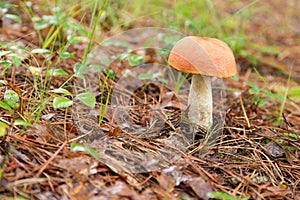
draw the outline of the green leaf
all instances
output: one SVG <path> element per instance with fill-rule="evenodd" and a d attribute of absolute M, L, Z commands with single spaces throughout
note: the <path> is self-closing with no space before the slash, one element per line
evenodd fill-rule
<path fill-rule="evenodd" d="M 154 73 L 150 74 L 140 74 L 138 77 L 139 80 L 154 80 L 152 81 L 156 80 L 164 84 L 168 84 L 168 81 L 162 77 L 161 76 L 160 78 L 158 73 Z"/>
<path fill-rule="evenodd" d="M 154 75 L 155 74 L 140 74 L 138 77 L 139 80 L 153 80 L 155 78 Z"/>
<path fill-rule="evenodd" d="M 251 197 L 250 196 L 240 197 L 242 198 L 235 197 L 223 192 L 209 192 L 208 194 L 207 192 L 207 197 L 212 198 L 222 199 L 229 200 L 247 200 Z"/>
<path fill-rule="evenodd" d="M 63 108 L 71 106 L 73 103 L 74 102 L 66 98 L 62 97 L 56 97 L 55 99 L 54 97 L 53 103 L 53 107 L 56 108 Z"/>
<path fill-rule="evenodd" d="M 74 143 L 72 143 L 71 146 L 71 151 L 76 152 L 84 152 L 90 155 L 99 160 L 100 159 L 100 155 L 99 154 L 95 149 L 87 147 Z"/>
<path fill-rule="evenodd" d="M 157 80 L 162 83 L 167 85 L 168 83 L 168 81 L 162 77 L 157 77 Z"/>
<path fill-rule="evenodd" d="M 11 53 L 11 51 L 0 51 L 0 57 L 7 55 Z"/>
<path fill-rule="evenodd" d="M 19 98 L 19 97 L 17 93 L 15 91 L 11 90 L 6 90 L 4 94 L 4 100 L 11 108 L 16 109 L 19 107 L 19 102 L 18 104 Z"/>
<path fill-rule="evenodd" d="M 115 72 L 113 70 L 109 69 L 105 68 L 107 69 L 104 69 L 103 71 L 106 75 L 108 78 L 113 79 L 115 76 Z"/>
<path fill-rule="evenodd" d="M 20 24 L 22 23 L 22 20 L 19 16 L 11 14 L 5 14 L 4 17 L 8 19 L 12 20 Z"/>
<path fill-rule="evenodd" d="M 42 18 L 38 17 L 33 17 L 31 18 L 34 23 L 34 26 L 35 30 L 41 30 L 45 28 L 54 24 L 55 22 L 55 16 L 43 15 Z"/>
<path fill-rule="evenodd" d="M 143 62 L 143 56 L 135 55 L 132 55 L 128 56 L 128 61 L 131 66 L 136 66 Z"/>
<path fill-rule="evenodd" d="M 122 53 L 118 55 L 118 58 L 121 60 L 123 60 L 129 57 L 131 55 L 127 52 L 123 53 Z"/>
<path fill-rule="evenodd" d="M 170 49 L 159 49 L 156 54 L 159 58 L 160 57 L 166 56 L 170 54 Z"/>
<path fill-rule="evenodd" d="M 50 24 L 47 22 L 38 22 L 40 23 L 35 23 L 34 28 L 36 30 L 41 30 L 49 26 Z"/>
<path fill-rule="evenodd" d="M 251 88 L 249 90 L 250 94 L 260 94 L 260 90 L 258 86 L 255 84 L 251 82 L 247 82 L 246 84 Z"/>
<path fill-rule="evenodd" d="M 68 42 L 71 44 L 76 44 L 80 43 L 82 39 L 81 38 L 74 35 L 69 35 L 67 38 Z"/>
<path fill-rule="evenodd" d="M 16 56 L 12 56 L 11 58 L 14 65 L 18 68 L 22 63 L 22 59 L 20 57 Z"/>
<path fill-rule="evenodd" d="M 254 104 L 255 103 L 259 106 L 257 107 L 261 107 L 266 104 L 266 100 L 262 99 L 258 97 L 253 97 Z"/>
<path fill-rule="evenodd" d="M 290 137 L 294 139 L 299 139 L 299 136 L 295 133 L 284 132 L 284 135 Z"/>
<path fill-rule="evenodd" d="M 22 126 L 27 127 L 28 126 L 32 126 L 32 124 L 26 121 L 19 119 L 18 119 L 14 121 L 14 125 L 18 126 Z"/>
<path fill-rule="evenodd" d="M 274 93 L 270 92 L 272 91 L 267 91 L 266 94 L 266 96 L 276 99 L 282 101 L 284 100 L 284 96 Z"/>
<path fill-rule="evenodd" d="M 51 76 L 63 76 L 68 75 L 68 73 L 61 69 L 49 69 L 48 71 L 47 69 L 46 75 Z"/>
<path fill-rule="evenodd" d="M 299 149 L 299 148 L 292 146 L 285 146 L 287 145 L 283 146 L 282 145 L 283 149 L 286 149 L 290 151 L 298 151 Z"/>
<path fill-rule="evenodd" d="M 64 95 L 72 96 L 72 94 L 67 90 L 63 88 L 59 88 L 55 89 L 49 91 L 51 92 L 61 94 L 66 94 Z"/>
<path fill-rule="evenodd" d="M 58 53 L 60 57 L 60 58 L 65 59 L 71 58 L 74 56 L 72 54 L 64 50 L 60 50 Z"/>
<path fill-rule="evenodd" d="M 247 85 L 252 88 L 256 88 L 258 86 L 254 83 L 250 82 L 246 82 Z"/>
<path fill-rule="evenodd" d="M 90 107 L 90 108 L 94 108 L 95 107 L 96 99 L 94 95 L 92 94 L 94 93 L 88 92 L 84 93 L 82 93 L 77 95 L 76 98 L 77 98 L 86 105 Z"/>
<path fill-rule="evenodd" d="M 73 69 L 75 77 L 84 78 L 83 75 L 87 73 L 88 73 L 89 69 L 88 66 L 79 62 L 77 63 L 76 63 Z"/>
<path fill-rule="evenodd" d="M 293 86 L 295 87 L 291 87 L 288 92 L 288 93 L 290 96 L 290 98 L 296 101 L 299 101 L 300 99 L 300 86 Z"/>
<path fill-rule="evenodd" d="M 258 103 L 258 107 L 261 107 L 266 104 L 266 100 L 262 99 L 260 99 L 260 101 Z"/>
<path fill-rule="evenodd" d="M 12 115 L 13 111 L 10 106 L 6 103 L 2 101 L 0 101 L 0 108 L 2 108 L 6 110 L 10 113 L 11 113 Z"/>
<path fill-rule="evenodd" d="M 11 67 L 12 63 L 11 61 L 7 60 L 0 60 L 0 67 L 2 64 L 3 67 L 7 69 Z"/>
<path fill-rule="evenodd" d="M 39 48 L 31 50 L 31 53 L 36 54 L 43 54 L 50 53 L 50 50 L 46 49 Z"/>
<path fill-rule="evenodd" d="M 8 127 L 6 123 L 0 121 L 0 137 L 4 136 L 6 133 Z"/>
<path fill-rule="evenodd" d="M 233 76 L 229 78 L 234 81 L 239 81 L 239 77 L 237 76 Z"/>
<path fill-rule="evenodd" d="M 18 50 L 28 53 L 30 52 L 27 48 L 19 45 L 9 45 L 9 48 L 12 50 Z"/>

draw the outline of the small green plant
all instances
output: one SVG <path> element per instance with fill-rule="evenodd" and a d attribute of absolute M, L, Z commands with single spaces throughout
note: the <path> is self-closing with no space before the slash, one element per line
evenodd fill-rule
<path fill-rule="evenodd" d="M 15 109 L 19 108 L 20 104 L 18 103 L 20 99 L 19 98 L 18 94 L 13 90 L 8 89 L 8 90 L 5 91 L 4 96 L 4 102 L 2 103 L 5 103 L 13 109 Z"/>
<path fill-rule="evenodd" d="M 293 133 L 285 132 L 284 135 L 291 138 L 291 139 L 295 139 L 295 140 L 299 139 L 299 136 L 295 133 Z"/>
<path fill-rule="evenodd" d="M 110 97 L 112 90 L 112 85 L 109 86 L 108 82 L 107 84 L 107 80 L 110 78 L 113 79 L 114 77 L 115 76 L 110 74 L 112 73 L 105 73 L 107 74 L 104 81 L 103 82 L 100 86 L 100 93 L 101 91 L 100 98 L 99 115 L 99 119 L 98 123 L 101 124 L 104 118 L 104 116 L 106 112 L 108 105 Z M 105 87 L 108 87 L 108 94 L 106 98 L 106 100 L 104 96 L 105 91 Z"/>
<path fill-rule="evenodd" d="M 283 140 L 277 140 L 275 141 L 279 144 L 281 144 L 283 145 L 281 145 L 283 149 L 285 149 L 291 151 L 298 151 L 299 149 L 299 147 L 292 145 L 287 145 L 282 144 L 283 142 L 281 141 Z M 298 134 L 289 132 L 284 132 L 283 135 L 288 139 L 286 140 L 294 141 L 299 140 L 299 138 Z"/>
<path fill-rule="evenodd" d="M 99 154 L 95 149 L 87 147 L 74 143 L 72 143 L 71 146 L 71 151 L 76 152 L 84 152 L 93 157 L 99 160 L 101 158 Z"/>
<path fill-rule="evenodd" d="M 28 126 L 32 126 L 32 124 L 31 123 L 21 119 L 16 119 L 13 124 L 15 126 L 21 126 L 25 128 Z"/>
<path fill-rule="evenodd" d="M 63 88 L 65 84 L 73 78 L 75 77 L 83 79 L 85 74 L 89 72 L 89 68 L 84 64 L 80 63 L 76 63 L 73 69 L 74 73 L 66 80 L 64 84 L 62 84 L 60 88 L 58 88 L 48 91 L 58 95 L 60 96 L 56 96 L 53 100 L 52 104 L 54 108 L 64 108 L 69 107 L 73 105 L 73 101 L 66 97 L 64 96 L 70 96 L 68 97 L 74 98 L 73 94 L 72 94 L 67 90 Z M 96 100 L 94 96 L 91 92 L 84 92 L 86 93 L 81 93 L 74 97 L 81 101 L 86 105 L 94 109 Z M 57 70 L 51 71 L 51 74 L 55 73 L 57 75 L 65 74 L 65 72 L 58 69 Z"/>
<path fill-rule="evenodd" d="M 1 101 L 0 102 L 0 108 L 1 108 L 8 111 L 8 112 L 12 114 L 13 112 L 12 108 L 5 102 Z"/>
<path fill-rule="evenodd" d="M 80 34 L 84 36 L 84 37 L 88 37 L 89 31 L 86 30 L 85 27 L 73 20 L 71 18 L 78 13 L 73 10 L 76 9 L 76 4 L 72 5 L 65 10 L 60 4 L 55 3 L 53 8 L 47 8 L 43 7 L 33 8 L 31 1 L 25 1 L 23 7 L 25 11 L 30 17 L 34 25 L 34 27 L 37 32 L 41 48 L 44 49 L 53 49 L 54 46 L 57 45 L 60 47 L 64 46 L 66 42 L 69 44 L 75 44 L 81 41 L 80 37 L 75 35 Z M 40 16 L 33 11 L 35 9 L 46 9 L 49 14 Z"/>
<path fill-rule="evenodd" d="M 9 19 L 14 21 L 20 24 L 22 23 L 22 19 L 18 16 L 14 14 L 9 13 L 10 10 L 14 12 L 16 11 L 16 9 L 14 5 L 8 1 L 3 1 L 1 2 L 0 3 L 0 16 L 2 19 L 3 22 L 5 18 L 6 19 Z"/>
<path fill-rule="evenodd" d="M 93 93 L 89 92 L 84 92 L 86 93 L 81 93 L 76 96 L 77 100 L 78 99 L 91 108 L 94 108 L 95 106 L 95 101 L 96 103 L 95 95 L 94 97 Z"/>
<path fill-rule="evenodd" d="M 1 121 L 0 122 L 0 138 L 4 136 L 6 133 L 8 127 L 7 124 Z M 1 179 L 1 175 L 0 177 Z"/>
<path fill-rule="evenodd" d="M 159 82 L 167 85 L 168 83 L 168 81 L 164 78 L 160 76 L 160 73 L 151 73 L 149 74 L 140 74 L 138 77 L 139 80 L 148 80 L 157 81 Z"/>
<path fill-rule="evenodd" d="M 96 101 L 95 97 L 91 92 L 81 93 L 74 97 L 69 91 L 62 88 L 58 88 L 50 91 L 51 92 L 54 94 L 59 94 L 59 96 L 54 97 L 52 104 L 53 108 L 58 109 L 66 108 L 72 106 L 74 102 L 70 99 L 66 97 L 65 96 L 71 96 L 69 97 L 78 99 L 86 105 L 90 107 L 90 108 L 94 108 L 95 106 Z M 51 95 L 51 97 L 53 96 L 55 95 Z M 64 96 L 62 96 L 63 94 Z M 48 99 L 49 101 L 49 98 Z"/>
<path fill-rule="evenodd" d="M 18 114 L 22 119 L 15 119 L 13 125 L 17 126 L 28 127 L 26 126 L 31 126 L 32 124 L 24 119 L 23 119 L 24 117 L 19 113 L 16 111 L 19 109 L 20 105 L 20 97 L 14 90 L 8 89 L 4 92 L 4 100 L 2 101 L 0 101 L 0 108 L 1 108 L 7 111 L 11 114 Z M 2 123 L 2 127 L 3 129 L 3 125 Z M 3 131 L 4 130 L 0 130 L 1 131 Z M 2 134 L 1 132 L 0 135 Z M 1 129 L 1 126 L 0 128 Z"/>
<path fill-rule="evenodd" d="M 254 103 L 255 103 L 260 107 L 264 106 L 267 102 L 268 97 L 269 98 L 272 98 L 276 100 L 282 101 L 284 100 L 284 96 L 280 95 L 269 90 L 264 88 L 261 88 L 256 84 L 252 82 L 246 82 L 246 84 L 250 87 L 249 92 L 250 94 L 254 95 L 253 99 Z"/>
<path fill-rule="evenodd" d="M 263 82 L 263 86 L 259 86 L 253 82 L 249 81 L 245 83 L 249 88 L 249 92 L 252 96 L 252 101 L 259 107 L 261 107 L 267 104 L 270 100 L 273 102 L 277 103 L 279 107 L 277 114 L 277 119 L 276 117 L 275 121 L 273 116 L 272 119 L 273 123 L 278 124 L 282 121 L 281 120 L 285 103 L 288 101 L 297 108 L 299 108 L 300 107 L 295 104 L 293 104 L 293 101 L 297 100 L 298 96 L 300 93 L 298 86 L 290 87 L 289 88 L 290 82 L 290 75 L 287 81 L 286 86 L 276 86 L 271 89 L 269 88 L 268 84 L 262 75 L 254 68 L 255 71 L 258 76 L 262 81 Z M 231 80 L 238 81 L 238 77 L 232 77 Z"/>
<path fill-rule="evenodd" d="M 72 105 L 73 105 L 73 101 L 69 100 L 68 98 L 62 97 L 55 97 L 53 101 L 53 107 L 56 108 L 63 108 L 68 107 Z"/>
<path fill-rule="evenodd" d="M 138 65 L 143 63 L 144 56 L 133 54 L 133 53 L 129 51 L 129 52 L 122 53 L 118 55 L 118 58 L 121 60 L 127 60 L 131 67 L 132 66 L 138 66 Z"/>
<path fill-rule="evenodd" d="M 224 192 L 209 192 L 208 194 L 207 192 L 207 197 L 212 198 L 220 199 L 229 200 L 246 200 L 250 199 L 250 196 L 240 197 L 235 197 Z"/>
<path fill-rule="evenodd" d="M 40 94 L 39 107 L 30 113 L 37 115 L 36 121 L 38 121 L 41 112 L 48 103 L 52 100 L 52 106 L 57 109 L 60 109 L 70 107 L 74 103 L 72 99 L 78 99 L 86 105 L 92 108 L 95 107 L 96 100 L 94 96 L 91 92 L 82 93 L 75 96 L 70 93 L 65 87 L 66 85 L 71 79 L 76 78 L 83 79 L 85 74 L 89 73 L 89 68 L 86 63 L 88 54 L 100 19 L 101 14 L 107 5 L 107 1 L 102 2 L 95 0 L 92 6 L 93 10 L 92 14 L 92 18 L 90 22 L 90 27 L 91 31 L 83 31 L 84 29 L 68 19 L 73 16 L 66 15 L 66 11 L 56 7 L 52 10 L 53 15 L 36 16 L 32 10 L 32 5 L 28 1 L 26 4 L 27 12 L 31 17 L 40 38 L 41 48 L 33 49 L 30 54 L 47 55 L 45 64 L 47 64 L 46 76 L 43 81 L 39 80 L 38 73 L 31 73 L 36 76 L 34 85 L 37 86 L 39 82 L 44 82 L 42 90 L 39 90 Z M 48 91 L 51 95 L 46 98 L 47 85 L 47 81 L 53 77 L 62 76 L 68 76 L 69 74 L 62 69 L 50 67 L 50 61 L 54 54 L 54 47 L 60 34 L 64 34 L 64 32 L 68 32 L 68 36 L 65 44 L 63 43 L 59 43 L 60 48 L 56 51 L 59 56 L 58 64 L 61 59 L 68 59 L 74 56 L 68 52 L 68 46 L 80 42 L 80 38 L 74 34 L 78 33 L 83 34 L 89 41 L 84 53 L 82 61 L 78 62 L 74 65 L 73 71 L 74 73 L 58 88 Z M 46 37 L 42 37 L 41 31 L 49 26 L 50 28 Z M 32 72 L 36 72 L 36 68 L 31 66 L 30 68 Z M 75 9 L 72 6 L 70 10 Z M 35 105 L 38 102 L 34 102 Z"/>
<path fill-rule="evenodd" d="M 264 97 L 259 97 L 260 95 L 264 95 L 263 92 L 255 83 L 251 82 L 247 82 L 246 84 L 250 87 L 249 92 L 250 94 L 255 95 L 257 96 L 253 97 L 253 102 L 257 104 L 259 108 L 260 107 L 261 107 L 266 104 L 267 101 L 266 101 Z"/>
<path fill-rule="evenodd" d="M 10 43 L 0 43 L 1 48 L 3 48 L 0 51 L 0 66 L 4 67 L 2 69 L 1 67 L 0 75 L 6 73 L 6 71 L 12 67 L 14 67 L 18 68 L 21 66 L 22 62 L 26 57 L 25 55 L 29 53 L 29 51 L 24 47 L 20 46 Z"/>

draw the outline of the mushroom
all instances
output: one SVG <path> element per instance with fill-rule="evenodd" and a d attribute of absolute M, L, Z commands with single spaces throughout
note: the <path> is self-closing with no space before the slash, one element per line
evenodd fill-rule
<path fill-rule="evenodd" d="M 211 83 L 211 77 L 227 78 L 236 74 L 237 72 L 235 58 L 229 46 L 224 42 L 214 38 L 191 36 L 187 36 L 177 42 L 171 50 L 168 60 L 168 64 L 180 72 L 192 74 L 191 86 L 188 98 L 188 118 L 191 123 L 198 125 L 208 130 L 213 123 L 213 107 Z"/>

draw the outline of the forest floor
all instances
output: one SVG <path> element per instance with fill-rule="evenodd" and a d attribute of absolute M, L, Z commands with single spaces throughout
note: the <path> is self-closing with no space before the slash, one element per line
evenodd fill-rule
<path fill-rule="evenodd" d="M 222 81 L 223 87 L 214 91 L 215 113 L 220 114 L 217 118 L 217 130 L 210 132 L 211 136 L 199 127 L 194 127 L 182 120 L 186 108 L 182 108 L 179 99 L 186 103 L 190 76 L 168 71 L 167 57 L 172 44 L 184 35 L 178 32 L 172 32 L 170 26 L 159 25 L 150 17 L 138 17 L 130 21 L 125 10 L 113 16 L 107 11 L 98 18 L 101 24 L 101 35 L 91 35 L 90 21 L 97 20 L 97 15 L 81 13 L 94 13 L 92 9 L 71 5 L 54 17 L 41 1 L 15 1 L 1 2 L 0 62 L 0 199 L 214 199 L 300 199 L 300 35 L 300 3 L 296 1 L 249 1 L 241 3 L 227 3 L 223 1 L 215 1 L 216 17 L 225 18 L 236 12 L 222 27 L 222 38 L 234 51 L 239 75 Z M 184 85 L 179 96 L 167 85 L 172 82 L 171 73 L 183 78 Z M 234 18 L 245 10 L 251 8 L 247 22 Z M 201 33 L 190 24 L 189 29 L 176 29 L 189 35 Z M 191 132 L 196 135 L 195 140 L 182 141 L 182 135 Z M 115 22 L 115 16 L 122 22 L 122 26 Z M 92 63 L 98 71 L 91 71 Z M 111 3 L 111 8 L 122 6 Z M 163 6 L 172 6 L 169 0 Z M 218 30 L 211 36 L 218 37 Z M 148 43 L 150 37 L 155 43 Z M 127 25 L 121 20 L 129 20 Z M 72 35 L 67 29 L 77 33 Z M 220 96 L 225 90 L 227 95 Z"/>

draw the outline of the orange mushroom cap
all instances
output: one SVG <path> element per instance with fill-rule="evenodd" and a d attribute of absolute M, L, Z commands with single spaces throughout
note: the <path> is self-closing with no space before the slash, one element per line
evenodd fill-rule
<path fill-rule="evenodd" d="M 227 44 L 220 40 L 214 38 L 191 36 L 187 36 L 177 42 L 172 49 L 169 56 L 168 61 L 169 65 L 170 65 L 177 70 L 185 73 L 198 74 L 208 76 L 212 76 L 220 78 L 227 78 L 236 74 L 237 72 L 235 59 L 231 49 Z"/>

